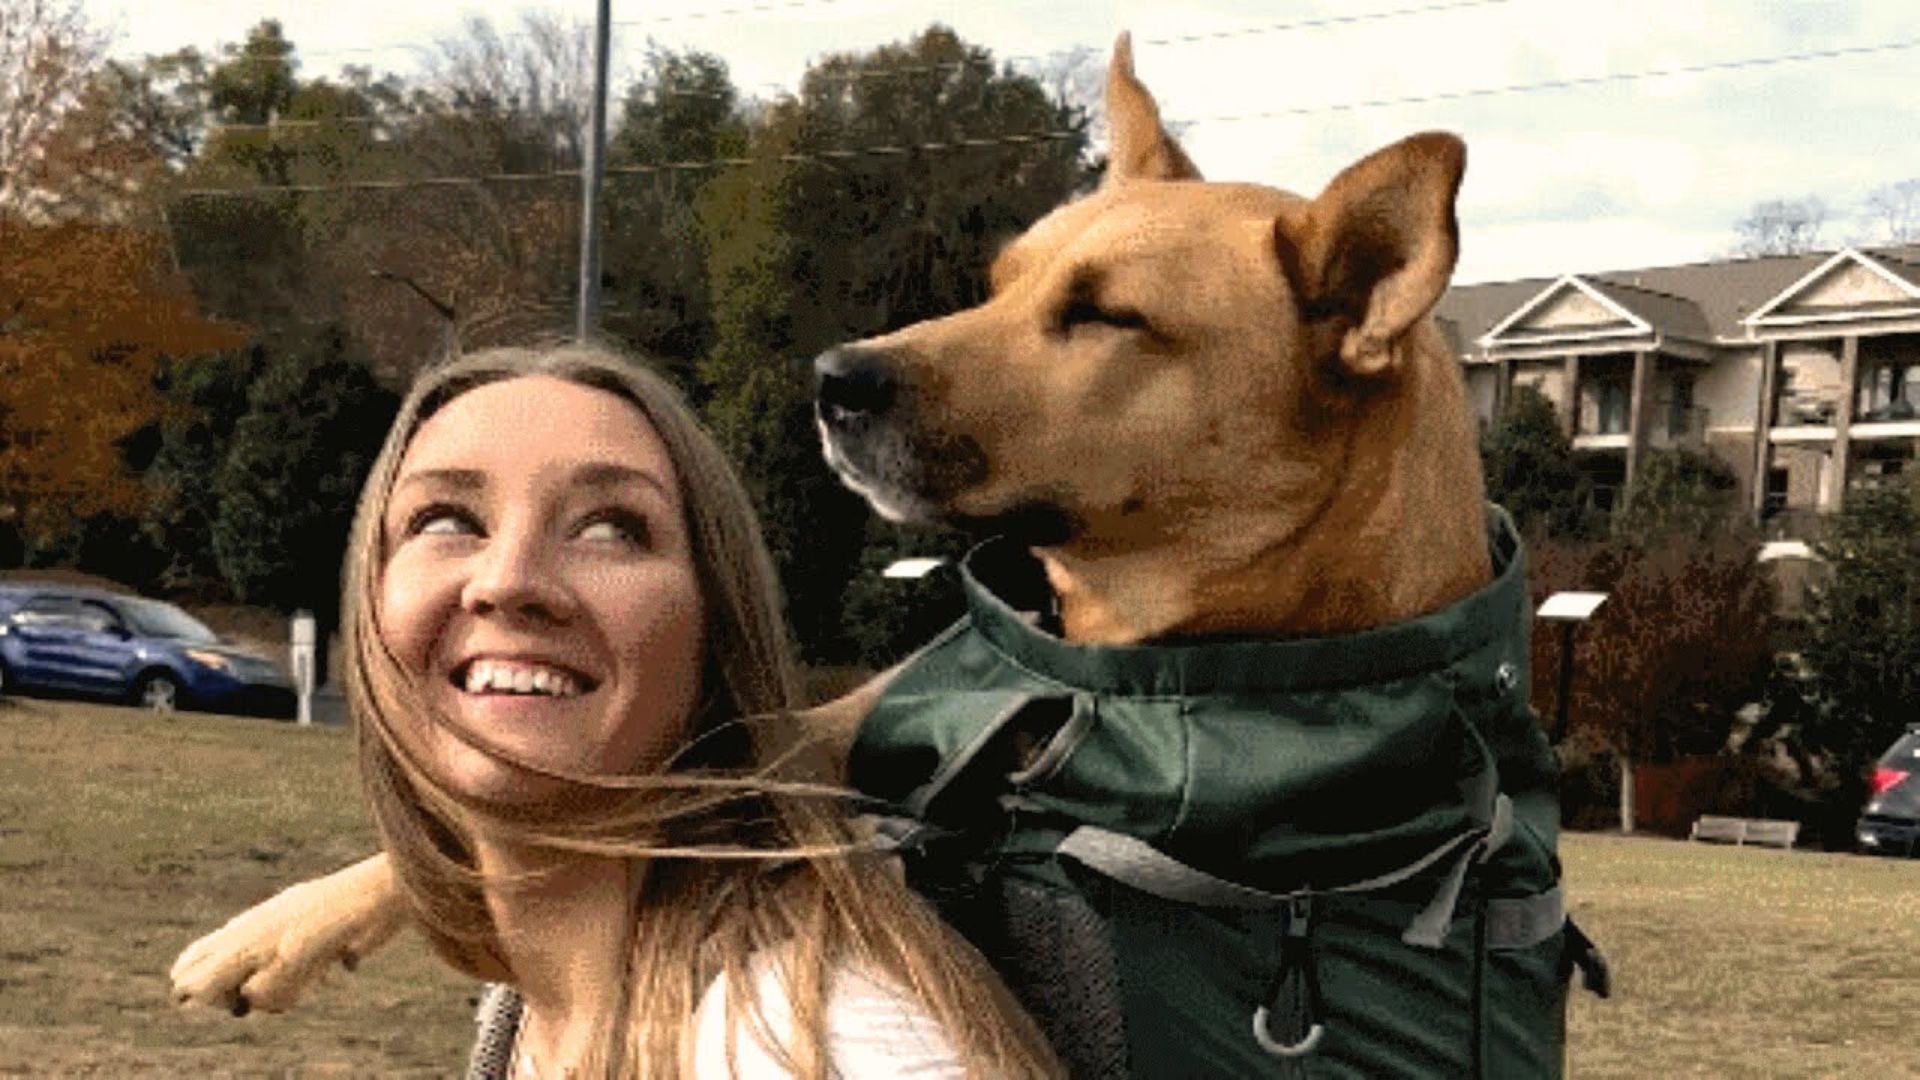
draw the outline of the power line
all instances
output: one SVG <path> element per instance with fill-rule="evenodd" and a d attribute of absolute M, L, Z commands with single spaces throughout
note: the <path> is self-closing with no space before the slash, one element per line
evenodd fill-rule
<path fill-rule="evenodd" d="M 812 7 L 832 6 L 840 0 L 772 0 L 768 2 L 706 11 L 699 10 L 667 14 L 653 18 L 634 20 L 616 20 L 612 25 L 622 27 L 649 26 L 727 17 L 746 14 L 755 14 Z"/>
<path fill-rule="evenodd" d="M 1222 114 L 1175 121 L 1188 124 L 1230 123 L 1466 99 L 1470 98 L 1546 91 L 1684 75 L 1708 73 L 1912 49 L 1920 45 L 1920 38 L 1894 42 L 1817 50 L 1674 67 L 1486 87 L 1233 114 Z"/>
<path fill-rule="evenodd" d="M 1140 39 L 1140 45 L 1180 45 L 1238 37 L 1299 30 L 1318 29 L 1403 17 L 1506 4 L 1510 0 L 1451 0 L 1446 2 L 1394 9 L 1312 18 L 1224 30 Z"/>
<path fill-rule="evenodd" d="M 865 157 L 904 157 L 918 152 L 935 153 L 967 149 L 1028 146 L 1068 140 L 1083 134 L 1070 129 L 1009 135 L 788 153 L 758 157 L 745 156 L 697 161 L 651 163 L 636 165 L 608 165 L 605 170 L 607 176 L 637 176 L 746 167 L 761 163 L 823 164 Z M 492 183 L 514 183 L 578 180 L 582 173 L 577 168 L 533 173 L 505 173 L 384 180 L 347 181 L 319 184 L 266 185 L 241 188 L 187 188 L 174 193 L 182 198 L 247 197 L 281 194 L 307 194 L 356 190 L 401 190 L 410 188 L 476 186 Z"/>
<path fill-rule="evenodd" d="M 1175 124 L 1196 125 L 1264 120 L 1505 95 L 1515 95 L 1676 76 L 1736 70 L 1892 52 L 1920 47 L 1920 38 L 1878 44 L 1842 47 L 1617 73 L 1249 112 L 1174 118 Z M 768 161 L 793 164 L 838 161 L 868 156 L 904 156 L 912 153 L 1044 143 L 1073 138 L 1082 133 L 1070 130 L 1054 130 L 1015 135 L 828 150 L 757 157 L 740 157 L 608 167 L 608 175 L 645 175 L 742 167 Z M 368 190 L 578 179 L 578 169 L 539 173 L 512 173 L 383 181 L 355 181 L 325 184 L 189 189 L 178 194 L 195 197 L 245 196 L 281 193 L 313 193 L 337 190 Z"/>
<path fill-rule="evenodd" d="M 1139 39 L 1138 45 L 1180 45 L 1233 38 L 1315 29 L 1506 4 L 1511 0 L 1447 0 L 1443 2 L 1359 13 L 1283 21 L 1198 33 Z M 992 66 L 995 60 L 968 60 L 925 64 L 903 64 L 844 73 L 819 75 L 815 78 L 830 85 L 910 75 L 962 70 L 969 67 Z M 1073 53 L 1077 47 L 1040 54 L 1012 54 L 997 58 L 1000 63 L 1042 62 Z M 715 96 L 712 91 L 667 91 L 668 96 Z"/>

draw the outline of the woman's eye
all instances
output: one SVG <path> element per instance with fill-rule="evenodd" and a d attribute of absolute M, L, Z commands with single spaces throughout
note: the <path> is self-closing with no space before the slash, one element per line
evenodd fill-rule
<path fill-rule="evenodd" d="M 577 536 L 583 540 L 602 543 L 622 543 L 643 546 L 649 542 L 649 534 L 644 517 L 627 512 L 610 512 L 592 518 L 579 529 Z"/>
<path fill-rule="evenodd" d="M 443 506 L 431 506 L 420 509 L 408 519 L 406 534 L 410 536 L 421 535 L 464 535 L 478 533 L 478 527 L 470 514 L 460 509 Z"/>

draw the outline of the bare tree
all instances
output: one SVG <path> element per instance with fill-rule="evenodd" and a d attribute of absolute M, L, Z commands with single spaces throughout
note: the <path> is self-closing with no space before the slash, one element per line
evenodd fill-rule
<path fill-rule="evenodd" d="M 579 184 L 563 176 L 541 181 L 532 177 L 581 167 L 592 86 L 592 25 L 537 13 L 525 15 L 517 28 L 503 31 L 483 17 L 469 18 L 458 36 L 441 40 L 424 62 L 423 85 L 404 102 L 411 115 L 395 120 L 400 135 L 382 169 L 428 177 L 515 174 L 526 180 L 347 195 L 337 200 L 323 256 L 349 284 L 348 301 L 382 373 L 406 376 L 420 361 L 441 351 L 448 330 L 444 319 L 393 280 L 408 279 L 453 310 L 454 331 L 461 347 L 470 348 L 564 327 L 570 306 L 578 245 Z"/>
<path fill-rule="evenodd" d="M 592 90 L 592 25 L 582 20 L 566 21 L 548 14 L 533 12 L 523 16 L 520 30 L 502 33 L 485 16 L 468 17 L 461 36 L 440 40 L 425 62 L 426 99 L 443 110 L 504 125 L 506 129 L 492 134 L 520 153 L 544 156 L 546 161 L 513 163 L 546 168 L 577 168 L 584 156 L 584 140 Z M 463 129 L 470 135 L 485 131 L 484 125 L 470 124 Z M 503 147 L 487 147 L 497 154 Z"/>
<path fill-rule="evenodd" d="M 1104 142 L 1106 138 L 1105 97 L 1104 92 L 1106 69 L 1104 52 L 1087 45 L 1078 45 L 1017 63 L 1015 69 L 1034 79 L 1056 103 L 1080 109 L 1089 119 L 1089 136 L 1093 141 Z"/>
<path fill-rule="evenodd" d="M 1864 215 L 1871 230 L 1864 240 L 1891 244 L 1920 241 L 1920 176 L 1879 187 L 1868 194 L 1864 203 Z"/>
<path fill-rule="evenodd" d="M 1041 56 L 1017 61 L 1012 65 L 1014 70 L 1035 80 L 1056 104 L 1077 110 L 1086 118 L 1090 153 L 1098 154 L 1092 147 L 1104 147 L 1108 140 L 1105 94 L 1107 59 L 1105 50 L 1086 45 L 1077 45 Z M 1162 119 L 1170 134 L 1180 137 L 1191 125 L 1186 122 Z"/>
<path fill-rule="evenodd" d="M 1733 252 L 1741 256 L 1760 256 L 1804 253 L 1818 248 L 1822 242 L 1821 233 L 1830 215 L 1827 205 L 1819 197 L 1810 195 L 1799 199 L 1763 201 L 1755 205 L 1748 215 L 1735 223 L 1734 228 L 1739 237 Z"/>
<path fill-rule="evenodd" d="M 64 116 L 79 106 L 86 95 L 105 48 L 105 37 L 90 26 L 77 0 L 0 0 L 0 216 L 33 216 L 43 213 L 48 198 L 43 185 L 48 170 L 50 153 Z"/>

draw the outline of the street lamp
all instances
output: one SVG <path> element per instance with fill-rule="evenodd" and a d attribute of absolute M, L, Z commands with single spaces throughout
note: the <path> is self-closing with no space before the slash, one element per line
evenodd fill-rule
<path fill-rule="evenodd" d="M 1580 624 L 1588 620 L 1607 598 L 1607 593 L 1569 591 L 1555 593 L 1547 598 L 1536 611 L 1536 618 L 1560 623 L 1561 632 L 1555 719 L 1550 741 L 1557 746 L 1564 737 L 1568 723 L 1572 680 L 1575 631 Z M 1633 801 L 1631 761 L 1624 753 L 1621 757 L 1620 809 L 1623 832 L 1632 833 Z"/>
<path fill-rule="evenodd" d="M 943 564 L 945 560 L 937 558 L 914 557 L 897 560 L 883 569 L 882 576 L 891 579 L 920 579 Z"/>
<path fill-rule="evenodd" d="M 1567 727 L 1570 692 L 1573 672 L 1573 655 L 1574 633 L 1579 624 L 1588 620 L 1607 598 L 1607 593 L 1570 591 L 1554 593 L 1543 602 L 1536 612 L 1536 618 L 1561 623 L 1561 642 L 1556 699 L 1556 715 L 1552 738 L 1556 744 L 1563 738 Z"/>

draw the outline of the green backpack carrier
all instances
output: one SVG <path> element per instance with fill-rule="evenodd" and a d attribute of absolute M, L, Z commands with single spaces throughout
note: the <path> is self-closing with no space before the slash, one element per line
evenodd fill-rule
<path fill-rule="evenodd" d="M 991 541 L 970 552 L 960 570 L 969 612 L 904 666 L 858 733 L 851 760 L 853 785 L 887 805 L 877 827 L 903 857 L 909 880 L 996 966 L 1076 1077 L 1534 1078 L 1562 1075 L 1568 983 L 1574 967 L 1604 997 L 1608 975 L 1598 952 L 1566 915 L 1560 884 L 1556 758 L 1527 702 L 1529 606 L 1519 542 L 1504 511 L 1488 509 L 1494 582 L 1444 610 L 1405 623 L 1338 638 L 1121 647 L 1073 646 L 1039 628 L 1050 595 L 1035 559 L 1013 542 Z"/>

